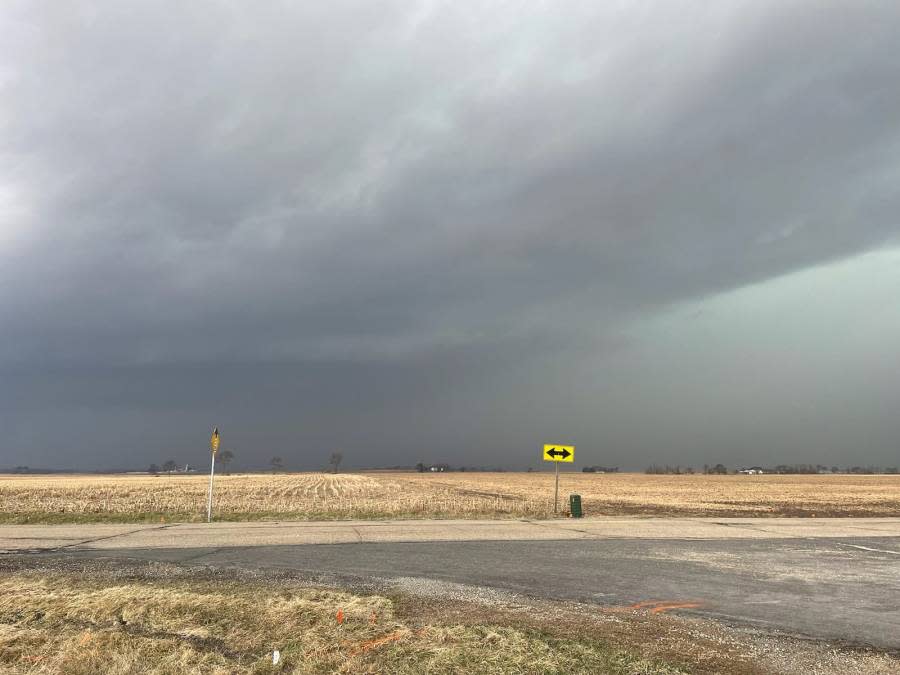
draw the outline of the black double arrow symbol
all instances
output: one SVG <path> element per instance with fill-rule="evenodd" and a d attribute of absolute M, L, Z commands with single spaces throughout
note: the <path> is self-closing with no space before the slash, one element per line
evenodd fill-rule
<path fill-rule="evenodd" d="M 565 459 L 571 455 L 570 451 L 567 449 L 559 450 L 555 449 L 547 450 L 546 454 L 552 457 L 561 457 Z"/>

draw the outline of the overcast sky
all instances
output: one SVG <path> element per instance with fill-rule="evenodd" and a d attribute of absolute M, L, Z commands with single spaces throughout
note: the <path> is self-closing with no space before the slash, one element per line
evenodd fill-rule
<path fill-rule="evenodd" d="M 534 3 L 418 2 L 27 2 L 0 8 L 0 466 L 141 467 L 168 459 L 205 464 L 210 428 L 217 424 L 238 465 L 265 465 L 277 453 L 291 468 L 318 468 L 337 449 L 351 466 L 444 462 L 538 468 L 542 442 L 572 442 L 578 465 L 835 463 L 897 465 L 900 459 L 900 8 L 894 2 Z"/>

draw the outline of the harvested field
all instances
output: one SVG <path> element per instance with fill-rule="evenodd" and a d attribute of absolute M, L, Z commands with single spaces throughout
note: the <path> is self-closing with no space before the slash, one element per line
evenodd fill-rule
<path fill-rule="evenodd" d="M 371 472 L 332 475 L 317 473 L 220 476 L 216 482 L 216 518 L 225 520 L 270 519 L 427 518 L 553 517 L 552 473 L 451 473 L 431 474 Z M 586 516 L 620 515 L 725 516 L 900 516 L 900 476 L 821 475 L 801 476 L 734 476 L 614 474 L 585 474 L 561 473 L 560 495 L 576 492 L 583 496 Z M 0 476 L 0 522 L 179 521 L 203 520 L 208 478 L 200 475 L 83 475 L 75 476 Z"/>

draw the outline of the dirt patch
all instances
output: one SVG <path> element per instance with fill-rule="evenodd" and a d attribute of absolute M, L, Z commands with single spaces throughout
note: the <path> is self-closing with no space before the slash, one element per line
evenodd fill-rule
<path fill-rule="evenodd" d="M 898 672 L 900 661 L 897 654 L 806 640 L 790 636 L 731 626 L 708 620 L 661 613 L 658 604 L 642 608 L 601 607 L 576 603 L 560 603 L 533 601 L 516 602 L 507 600 L 499 605 L 455 600 L 450 604 L 432 592 L 427 598 L 408 594 L 393 597 L 398 612 L 413 624 L 425 616 L 430 621 L 467 624 L 485 621 L 526 630 L 540 630 L 561 640 L 577 635 L 622 647 L 643 657 L 673 664 L 691 673 L 748 675 L 802 673 L 867 673 L 886 675 Z"/>

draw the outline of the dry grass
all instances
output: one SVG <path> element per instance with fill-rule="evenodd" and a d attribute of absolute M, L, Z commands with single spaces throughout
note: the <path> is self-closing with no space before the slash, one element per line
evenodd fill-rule
<path fill-rule="evenodd" d="M 552 475 L 548 473 L 460 473 L 426 474 L 392 473 L 341 474 L 222 475 L 216 482 L 216 518 L 237 520 L 262 518 L 311 519 L 428 517 L 467 518 L 492 517 L 550 517 L 552 513 Z M 562 473 L 560 494 L 581 493 L 586 515 L 843 516 L 900 516 L 900 476 L 713 476 Z M 206 476 L 115 476 L 0 476 L 0 520 L 8 522 L 119 521 L 199 520 L 204 516 L 207 484 Z"/>
<path fill-rule="evenodd" d="M 378 591 L 312 587 L 305 580 L 282 571 L 227 570 L 122 560 L 75 561 L 67 558 L 28 558 L 0 558 L 0 673 L 200 673 L 273 672 L 434 673 L 674 673 L 761 675 L 780 673 L 850 673 L 881 675 L 898 672 L 898 656 L 863 648 L 847 648 L 724 625 L 706 619 L 635 609 L 499 597 L 460 587 Z M 284 657 L 279 668 L 272 668 L 271 654 L 276 647 Z"/>
<path fill-rule="evenodd" d="M 335 590 L 314 589 L 290 583 L 268 584 L 227 580 L 195 580 L 95 579 L 77 575 L 19 572 L 0 575 L 0 670 L 18 673 L 233 673 L 237 672 L 350 673 L 447 673 L 470 672 L 515 673 L 667 673 L 679 671 L 588 638 L 559 639 L 535 630 L 502 625 L 411 621 L 395 612 L 393 601 L 382 596 L 362 596 Z M 279 648 L 283 662 L 276 668 L 272 664 L 272 649 Z"/>

